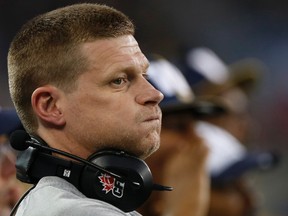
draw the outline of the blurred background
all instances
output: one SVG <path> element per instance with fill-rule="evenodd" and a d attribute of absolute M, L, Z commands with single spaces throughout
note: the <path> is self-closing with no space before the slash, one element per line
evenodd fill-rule
<path fill-rule="evenodd" d="M 256 57 L 265 63 L 268 69 L 263 75 L 261 82 L 257 89 L 253 92 L 250 110 L 257 122 L 257 130 L 250 148 L 272 149 L 281 152 L 282 158 L 280 166 L 268 173 L 251 175 L 251 181 L 257 182 L 256 186 L 263 195 L 262 206 L 263 215 L 288 216 L 288 191 L 287 187 L 288 177 L 288 61 L 288 2 L 283 0 L 186 0 L 117 0 L 97 1 L 85 1 L 103 3 L 119 9 L 128 15 L 134 22 L 136 26 L 136 37 L 144 54 L 155 53 L 161 54 L 173 62 L 177 62 L 186 49 L 202 46 L 208 47 L 217 53 L 222 60 L 229 64 L 248 57 Z M 58 7 L 84 1 L 66 0 L 0 0 L 0 107 L 12 107 L 13 105 L 10 99 L 8 89 L 6 57 L 10 41 L 23 23 L 34 16 Z"/>

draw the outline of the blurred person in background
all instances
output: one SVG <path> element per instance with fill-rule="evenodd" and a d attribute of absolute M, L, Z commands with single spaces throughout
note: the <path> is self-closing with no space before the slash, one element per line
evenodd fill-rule
<path fill-rule="evenodd" d="M 247 175 L 248 174 L 253 171 L 257 171 L 268 170 L 274 167 L 278 161 L 278 156 L 272 152 L 266 151 L 261 151 L 253 152 L 248 150 L 236 139 L 228 132 L 222 128 L 210 123 L 203 121 L 198 121 L 195 125 L 195 129 L 198 135 L 202 138 L 209 149 L 209 155 L 206 162 L 207 164 L 207 169 L 211 179 L 211 183 L 210 200 L 208 214 L 210 216 L 238 216 L 259 215 L 258 208 L 260 203 L 259 191 L 256 190 Z"/>
<path fill-rule="evenodd" d="M 209 98 L 225 107 L 227 111 L 225 115 L 204 119 L 225 129 L 244 145 L 248 146 L 257 130 L 258 126 L 256 120 L 251 115 L 249 111 L 250 99 L 252 94 L 256 89 L 264 73 L 267 69 L 263 62 L 254 58 L 248 58 L 240 60 L 232 64 L 228 65 L 221 60 L 211 49 L 204 47 L 198 47 L 190 50 L 187 54 L 183 65 L 179 66 L 193 89 L 196 96 L 203 98 Z"/>
<path fill-rule="evenodd" d="M 17 129 L 22 129 L 21 123 L 14 109 L 6 109 L 0 107 L 0 216 L 4 216 L 9 215 L 11 210 L 21 196 L 24 192 L 25 188 L 16 179 L 16 171 L 15 167 L 16 155 L 14 151 L 10 146 L 9 141 L 9 137 L 10 133 Z"/>
<path fill-rule="evenodd" d="M 182 215 L 205 216 L 207 213 L 209 203 L 210 179 L 206 169 L 206 164 L 208 152 L 208 148 L 199 136 L 195 133 L 194 126 L 195 121 L 193 115 L 219 115 L 223 111 L 209 102 L 202 103 L 195 101 L 193 92 L 185 78 L 179 70 L 172 63 L 161 57 L 155 58 L 151 60 L 148 71 L 149 81 L 165 95 L 164 99 L 160 104 L 163 114 L 161 135 L 161 144 L 160 148 L 156 153 L 146 160 L 154 175 L 155 180 L 164 184 L 170 184 L 175 189 L 169 193 L 154 193 L 146 203 L 141 207 L 140 212 L 144 215 L 154 216 L 167 215 L 171 215 L 175 216 Z"/>
<path fill-rule="evenodd" d="M 250 96 L 255 88 L 260 79 L 262 74 L 266 68 L 264 64 L 258 60 L 250 58 L 238 61 L 228 66 L 210 49 L 201 47 L 191 50 L 187 55 L 187 68 L 190 70 L 184 70 L 185 75 L 197 98 L 208 98 L 223 107 L 227 111 L 223 115 L 213 116 L 197 116 L 198 123 L 195 128 L 198 134 L 204 139 L 210 150 L 210 154 L 207 163 L 207 167 L 211 177 L 211 185 L 210 204 L 208 216 L 236 216 L 257 215 L 258 211 L 259 201 L 258 193 L 250 183 L 246 175 L 252 170 L 265 170 L 273 168 L 278 162 L 279 156 L 272 151 L 265 151 L 261 149 L 252 150 L 250 145 L 251 139 L 255 132 L 255 121 L 249 112 L 249 108 Z"/>

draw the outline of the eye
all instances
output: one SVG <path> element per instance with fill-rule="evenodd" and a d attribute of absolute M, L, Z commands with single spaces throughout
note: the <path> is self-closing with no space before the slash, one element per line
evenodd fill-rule
<path fill-rule="evenodd" d="M 113 84 L 119 85 L 123 82 L 123 78 L 119 78 L 115 80 L 114 79 Z"/>
<path fill-rule="evenodd" d="M 122 77 L 120 78 L 114 79 L 111 83 L 115 86 L 120 86 L 126 83 L 127 82 L 127 78 Z"/>

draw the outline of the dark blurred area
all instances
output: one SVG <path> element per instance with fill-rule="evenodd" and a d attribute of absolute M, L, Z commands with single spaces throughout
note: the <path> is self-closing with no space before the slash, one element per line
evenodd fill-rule
<path fill-rule="evenodd" d="M 184 52 L 193 47 L 205 46 L 215 51 L 225 62 L 229 64 L 247 57 L 256 57 L 265 63 L 268 69 L 263 76 L 260 84 L 252 96 L 250 110 L 257 122 L 250 148 L 269 149 L 282 152 L 281 166 L 267 174 L 259 176 L 255 173 L 250 180 L 257 182 L 257 186 L 266 196 L 262 201 L 263 215 L 279 216 L 288 215 L 288 190 L 285 186 L 288 179 L 288 93 L 288 27 L 288 2 L 283 0 L 220 0 L 216 1 L 200 0 L 172 0 L 168 1 L 160 0 L 134 0 L 81 1 L 69 0 L 44 0 L 40 1 L 34 0 L 0 0 L 0 107 L 13 107 L 8 91 L 7 70 L 6 60 L 9 44 L 15 34 L 22 24 L 34 16 L 49 10 L 74 3 L 85 2 L 91 2 L 104 3 L 120 10 L 127 14 L 134 22 L 136 26 L 136 38 L 145 54 L 154 53 L 159 53 L 173 62 L 178 62 Z"/>

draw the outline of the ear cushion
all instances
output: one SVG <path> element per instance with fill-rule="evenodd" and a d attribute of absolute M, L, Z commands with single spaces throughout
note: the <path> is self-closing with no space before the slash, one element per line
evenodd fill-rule
<path fill-rule="evenodd" d="M 81 176 L 80 184 L 80 191 L 88 197 L 102 200 L 108 202 L 126 212 L 134 210 L 141 206 L 148 198 L 152 192 L 153 184 L 153 180 L 151 172 L 146 163 L 142 160 L 122 152 L 108 151 L 104 151 L 91 156 L 89 161 L 110 171 L 118 175 L 119 176 L 113 176 L 98 170 L 94 167 L 88 166 L 85 167 Z"/>
<path fill-rule="evenodd" d="M 17 156 L 16 165 L 15 163 L 16 171 L 16 176 L 20 181 L 31 184 L 37 183 L 38 181 L 34 179 L 32 175 L 30 175 L 30 170 L 33 163 L 38 152 L 38 149 L 32 148 L 28 148 L 28 149 L 24 151 L 20 151 Z"/>

